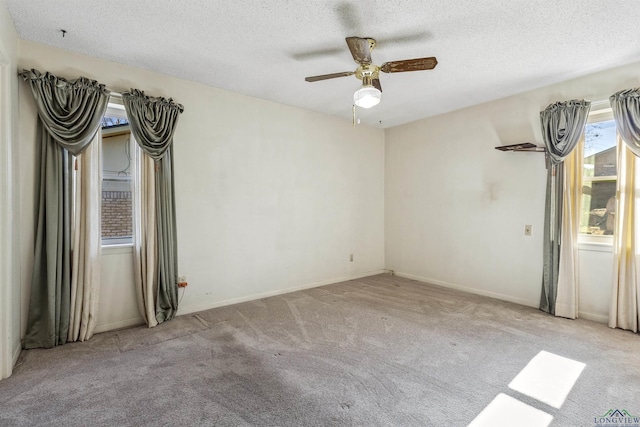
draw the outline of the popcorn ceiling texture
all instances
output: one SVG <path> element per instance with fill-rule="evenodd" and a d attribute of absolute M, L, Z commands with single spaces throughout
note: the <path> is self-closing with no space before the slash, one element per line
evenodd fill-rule
<path fill-rule="evenodd" d="M 372 59 L 379 65 L 387 61 L 436 55 L 440 63 L 435 70 L 382 76 L 383 100 L 379 106 L 360 113 L 362 122 L 384 127 L 397 125 L 640 60 L 640 45 L 636 29 L 640 11 L 636 0 L 588 0 L 577 2 L 502 0 L 473 1 L 371 0 L 366 2 L 265 0 L 259 1 L 220 0 L 216 1 L 122 0 L 103 2 L 80 0 L 5 0 L 21 38 L 256 97 L 350 119 L 353 92 L 359 87 L 359 81 L 354 76 L 309 84 L 303 80 L 305 76 L 352 70 L 356 68 L 344 41 L 345 36 L 374 37 L 380 41 Z M 61 29 L 68 31 L 63 39 Z"/>

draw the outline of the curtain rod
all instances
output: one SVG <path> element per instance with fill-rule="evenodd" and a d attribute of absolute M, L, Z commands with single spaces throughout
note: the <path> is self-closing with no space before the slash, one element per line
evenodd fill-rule
<path fill-rule="evenodd" d="M 106 89 L 110 91 L 110 96 L 112 96 L 118 98 L 122 98 L 122 92 L 113 90 L 107 86 L 103 85 Z M 32 68 L 33 69 L 26 69 L 18 70 L 18 76 L 23 76 L 23 73 L 30 72 L 28 71 L 35 72 L 39 75 L 41 75 L 40 71 L 37 70 Z M 69 81 L 72 80 L 65 77 L 60 77 L 56 75 L 52 74 L 48 72 L 45 72 L 45 74 L 48 73 L 57 78 L 61 78 L 65 80 L 65 81 Z M 92 78 L 84 77 L 90 80 L 96 81 L 98 81 Z"/>
<path fill-rule="evenodd" d="M 64 77 L 60 77 L 49 72 L 45 72 L 44 75 L 50 75 L 56 79 L 60 79 L 66 82 L 74 82 L 81 78 L 90 80 L 98 84 L 105 89 L 109 91 L 109 99 L 116 104 L 123 104 L 123 94 L 129 92 L 114 90 L 96 80 L 87 77 L 81 76 L 76 79 L 71 80 Z M 146 95 L 144 91 L 139 89 L 133 89 L 132 87 L 131 92 L 135 94 L 139 94 L 143 96 L 148 100 L 152 100 L 154 102 L 157 100 L 165 104 L 178 108 L 180 114 L 184 111 L 184 106 L 181 104 L 174 101 L 173 98 L 169 98 L 162 96 L 154 96 Z M 30 69 L 23 69 L 16 74 L 26 80 L 34 76 L 38 78 L 43 75 L 41 72 L 34 68 Z"/>

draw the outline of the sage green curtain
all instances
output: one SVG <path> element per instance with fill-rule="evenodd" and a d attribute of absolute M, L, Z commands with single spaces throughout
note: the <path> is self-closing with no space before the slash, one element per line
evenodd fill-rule
<path fill-rule="evenodd" d="M 564 169 L 563 165 L 550 164 L 547 170 L 547 176 L 545 210 L 543 244 L 543 275 L 541 296 L 539 309 L 551 314 L 555 314 L 555 303 L 557 292 L 560 252 L 560 230 L 561 222 L 556 219 L 562 218 L 563 204 L 562 184 L 564 181 Z"/>
<path fill-rule="evenodd" d="M 155 161 L 155 190 L 157 261 L 157 280 L 156 319 L 158 323 L 175 318 L 178 306 L 177 265 L 177 241 L 173 155 L 173 137 L 179 115 L 184 111 L 183 106 L 165 98 L 147 96 L 140 90 L 133 89 L 123 95 L 123 101 L 133 136 L 142 150 Z"/>
<path fill-rule="evenodd" d="M 73 156 L 82 153 L 95 136 L 108 103 L 109 92 L 103 85 L 83 77 L 73 80 L 68 80 L 35 70 L 23 70 L 19 75 L 30 85 L 38 112 L 36 142 L 39 160 L 36 194 L 38 198 L 34 261 L 25 343 L 25 348 L 50 347 L 63 344 L 67 341 L 69 327 L 71 272 L 71 232 Z"/>
<path fill-rule="evenodd" d="M 573 151 L 583 133 L 591 103 L 582 99 L 553 103 L 540 113 L 542 134 L 547 151 L 549 162 L 547 173 L 547 179 L 544 234 L 543 239 L 543 273 L 540 309 L 551 314 L 555 314 L 555 305 L 556 301 L 560 262 L 563 210 L 565 175 L 564 159 Z"/>
<path fill-rule="evenodd" d="M 640 156 L 640 88 L 635 88 L 621 91 L 614 94 L 610 97 L 610 103 L 614 114 L 617 130 L 625 143 L 636 156 Z"/>
<path fill-rule="evenodd" d="M 628 148 L 619 148 L 618 159 L 619 173 L 617 187 L 614 245 L 614 275 L 609 316 L 609 327 L 620 328 L 637 332 L 640 328 L 640 273 L 639 256 L 640 246 L 638 241 L 640 229 L 638 225 L 640 214 L 637 204 L 637 199 L 640 193 L 640 180 L 638 176 L 637 158 L 640 154 L 640 88 L 621 91 L 612 95 L 610 100 L 618 133 Z"/>

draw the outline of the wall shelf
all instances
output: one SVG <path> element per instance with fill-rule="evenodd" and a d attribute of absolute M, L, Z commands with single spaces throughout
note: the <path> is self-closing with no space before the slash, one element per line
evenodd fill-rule
<path fill-rule="evenodd" d="M 533 143 L 525 142 L 527 143 L 522 143 L 495 147 L 495 149 L 502 151 L 525 152 L 546 152 L 546 148 L 537 146 Z"/>

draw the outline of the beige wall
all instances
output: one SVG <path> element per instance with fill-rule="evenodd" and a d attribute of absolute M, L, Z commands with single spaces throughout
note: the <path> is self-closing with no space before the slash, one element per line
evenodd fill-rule
<path fill-rule="evenodd" d="M 0 0 L 0 379 L 9 376 L 20 350 L 20 324 L 21 314 L 20 307 L 21 259 L 19 255 L 21 248 L 19 231 L 21 220 L 21 212 L 19 208 L 20 193 L 17 189 L 20 183 L 18 163 L 19 159 L 18 116 L 17 112 L 18 94 L 18 78 L 16 73 L 19 44 L 16 32 L 3 0 Z"/>
<path fill-rule="evenodd" d="M 638 86 L 640 79 L 640 63 L 591 75 L 386 130 L 385 204 L 386 266 L 402 275 L 533 306 L 539 303 L 542 272 L 542 239 L 546 176 L 543 155 L 539 153 L 513 153 L 496 151 L 495 146 L 527 142 L 543 145 L 539 122 L 539 112 L 551 103 L 576 98 L 600 101 L 619 90 Z M 607 318 L 612 264 L 611 250 L 583 246 L 580 255 L 580 279 L 582 286 L 580 297 L 581 316 L 601 321 Z M 533 224 L 533 237 L 524 237 L 524 224 Z"/>
<path fill-rule="evenodd" d="M 179 274 L 186 275 L 189 283 L 180 306 L 180 313 L 368 274 L 384 269 L 384 132 L 364 125 L 353 129 L 350 122 L 169 77 L 28 42 L 21 41 L 20 67 L 45 70 L 70 78 L 82 75 L 95 79 L 117 91 L 138 88 L 151 95 L 171 97 L 185 106 L 175 136 L 176 191 L 179 257 Z M 125 326 L 140 321 L 131 298 L 131 253 L 113 253 L 106 249 L 98 330 Z M 33 174 L 34 138 L 35 109 L 29 95 L 20 98 L 20 127 L 26 147 L 20 164 Z M 27 199 L 33 198 L 33 181 L 25 178 L 23 191 Z M 28 286 L 23 282 L 25 307 Z M 113 316 L 126 305 L 128 310 Z M 349 261 L 349 254 L 354 254 L 354 262 Z"/>
<path fill-rule="evenodd" d="M 494 150 L 494 146 L 529 141 L 541 144 L 538 113 L 549 103 L 573 98 L 604 99 L 616 90 L 639 85 L 640 64 L 618 68 L 383 131 L 363 126 L 352 129 L 350 122 L 28 42 L 21 41 L 19 66 L 51 71 L 64 77 L 88 76 L 120 92 L 132 87 L 145 90 L 148 94 L 172 97 L 186 106 L 175 135 L 179 270 L 189 281 L 179 312 L 184 313 L 376 272 L 386 267 L 402 275 L 534 306 L 539 303 L 545 178 L 543 155 L 534 153 L 505 153 Z M 29 292 L 34 216 L 35 110 L 26 86 L 21 83 L 19 175 L 12 179 L 20 185 L 18 209 L 22 221 L 18 240 L 19 268 L 13 270 L 22 288 L 22 310 L 14 310 L 24 323 Z M 141 322 L 135 306 L 130 249 L 105 250 L 98 331 Z M 608 306 L 611 253 L 584 248 L 581 252 L 581 315 L 603 321 Z M 524 224 L 533 224 L 533 237 L 524 237 Z M 0 34 L 12 44 L 16 35 Z"/>

